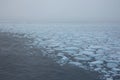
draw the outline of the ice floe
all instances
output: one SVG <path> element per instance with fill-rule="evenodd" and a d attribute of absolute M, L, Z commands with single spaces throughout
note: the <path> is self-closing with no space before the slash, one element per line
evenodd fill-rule
<path fill-rule="evenodd" d="M 39 48 L 43 48 L 45 50 L 42 50 L 43 55 L 49 55 L 49 56 L 54 58 L 58 64 L 59 63 L 62 66 L 66 64 L 77 66 L 80 68 L 82 68 L 97 71 L 103 74 L 104 78 L 106 78 L 106 80 L 113 80 L 114 76 L 116 75 L 120 75 L 120 26 L 101 26 L 99 25 L 95 27 L 96 26 L 91 26 L 85 25 L 87 26 L 77 25 L 58 25 L 40 24 L 0 24 L 0 31 L 6 32 L 19 33 L 24 33 L 26 37 L 30 37 L 34 38 L 33 44 L 31 45 L 34 45 Z"/>

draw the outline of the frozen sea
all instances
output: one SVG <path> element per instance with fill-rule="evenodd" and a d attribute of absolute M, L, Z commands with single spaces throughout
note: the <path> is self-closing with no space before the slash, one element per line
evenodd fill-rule
<path fill-rule="evenodd" d="M 2 23 L 1 25 L 0 23 L 0 31 L 3 32 L 8 32 L 15 33 L 24 34 L 25 37 L 29 37 L 34 39 L 33 43 L 28 45 L 31 47 L 35 46 L 41 49 L 42 49 L 42 55 L 47 56 L 51 58 L 57 62 L 60 66 L 63 66 L 67 64 L 81 68 L 87 70 L 96 71 L 100 73 L 104 76 L 105 79 L 109 80 L 115 77 L 116 76 L 120 77 L 120 26 L 118 25 L 94 25 L 68 24 L 12 24 L 8 23 L 6 24 Z M 31 52 L 30 54 L 35 54 Z"/>

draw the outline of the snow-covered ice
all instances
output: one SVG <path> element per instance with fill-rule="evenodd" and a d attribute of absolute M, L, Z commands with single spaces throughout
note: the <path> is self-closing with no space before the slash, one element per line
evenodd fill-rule
<path fill-rule="evenodd" d="M 62 65 L 67 64 L 78 66 L 78 67 L 90 70 L 98 71 L 99 72 L 108 80 L 112 80 L 111 76 L 112 77 L 116 75 L 120 75 L 120 26 L 118 25 L 114 26 L 92 25 L 78 25 L 60 24 L 56 25 L 52 24 L 6 24 L 2 23 L 4 24 L 0 24 L 0 31 L 6 32 L 19 33 L 23 33 L 27 34 L 23 36 L 25 36 L 34 38 L 34 41 L 32 45 L 34 45 L 39 48 L 43 48 L 46 50 L 43 50 L 43 55 L 46 54 L 47 54 L 51 57 L 53 57 L 56 61 L 58 63 L 62 66 Z"/>

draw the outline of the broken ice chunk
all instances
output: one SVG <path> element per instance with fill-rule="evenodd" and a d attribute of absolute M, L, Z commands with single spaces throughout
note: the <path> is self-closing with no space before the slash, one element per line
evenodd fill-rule
<path fill-rule="evenodd" d="M 69 61 L 69 64 L 80 67 L 82 68 L 84 66 L 79 62 L 75 62 L 71 61 L 70 63 Z"/>
<path fill-rule="evenodd" d="M 62 65 L 66 64 L 69 60 L 70 59 L 65 56 L 62 56 L 62 58 L 56 62 L 59 63 L 62 67 Z"/>
<path fill-rule="evenodd" d="M 119 65 L 116 63 L 109 62 L 108 64 L 107 62 L 107 67 L 110 68 L 115 68 Z"/>

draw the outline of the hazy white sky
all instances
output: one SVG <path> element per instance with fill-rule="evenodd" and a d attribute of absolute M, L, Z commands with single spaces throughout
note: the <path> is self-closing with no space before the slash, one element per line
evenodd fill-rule
<path fill-rule="evenodd" d="M 91 22 L 120 22 L 120 0 L 0 0 L 0 19 L 14 19 L 31 20 L 49 21 L 51 21 L 66 22 L 80 22 L 84 21 Z"/>

